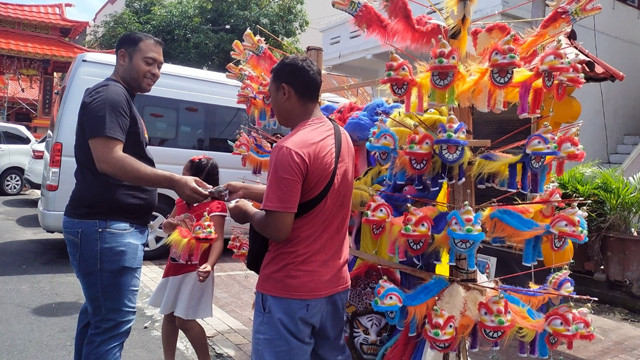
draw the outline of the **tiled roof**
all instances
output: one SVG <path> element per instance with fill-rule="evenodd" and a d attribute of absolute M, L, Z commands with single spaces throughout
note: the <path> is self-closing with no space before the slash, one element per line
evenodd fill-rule
<path fill-rule="evenodd" d="M 89 21 L 83 21 L 68 19 L 64 8 L 75 5 L 68 3 L 62 3 L 42 5 L 38 4 L 29 4 L 29 5 L 0 2 L 0 18 L 16 21 L 43 24 L 65 28 L 72 28 L 69 38 L 74 39 L 89 25 Z"/>
<path fill-rule="evenodd" d="M 0 28 L 0 53 L 9 55 L 36 58 L 44 59 L 59 60 L 71 62 L 77 55 L 91 50 L 57 37 L 29 32 L 19 31 Z"/>

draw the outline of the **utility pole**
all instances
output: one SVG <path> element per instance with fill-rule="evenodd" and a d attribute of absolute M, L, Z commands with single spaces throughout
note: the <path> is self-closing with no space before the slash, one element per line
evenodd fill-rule
<path fill-rule="evenodd" d="M 5 122 L 8 122 L 8 105 L 10 86 L 10 75 L 7 73 L 4 74 L 5 80 L 5 87 L 4 85 L 5 91 L 4 112 L 1 120 Z"/>

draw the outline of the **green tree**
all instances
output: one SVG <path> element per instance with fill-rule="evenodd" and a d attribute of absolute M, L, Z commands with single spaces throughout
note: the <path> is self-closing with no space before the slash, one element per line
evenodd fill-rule
<path fill-rule="evenodd" d="M 93 30 L 85 44 L 88 48 L 101 49 L 113 49 L 119 36 L 127 31 L 143 31 L 158 37 L 165 43 L 164 54 L 166 63 L 171 63 L 220 71 L 232 60 L 230 56 L 231 45 L 234 40 L 242 40 L 242 35 L 248 28 L 265 39 L 269 45 L 288 53 L 299 53 L 299 35 L 307 29 L 309 22 L 303 6 L 305 0 L 127 0 L 124 10 L 110 16 Z M 276 39 L 259 28 L 263 29 L 280 38 Z M 273 51 L 277 57 L 278 51 Z"/>

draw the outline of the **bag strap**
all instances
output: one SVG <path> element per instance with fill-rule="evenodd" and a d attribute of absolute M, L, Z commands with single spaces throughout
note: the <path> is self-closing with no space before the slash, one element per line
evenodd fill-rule
<path fill-rule="evenodd" d="M 299 204 L 294 218 L 298 218 L 306 214 L 315 208 L 319 203 L 323 201 L 326 196 L 331 188 L 334 182 L 337 171 L 341 148 L 342 143 L 341 138 L 339 127 L 335 121 L 330 120 L 333 126 L 334 131 L 335 145 L 335 156 L 334 167 L 333 171 L 329 180 L 321 192 L 314 197 L 306 201 Z"/>

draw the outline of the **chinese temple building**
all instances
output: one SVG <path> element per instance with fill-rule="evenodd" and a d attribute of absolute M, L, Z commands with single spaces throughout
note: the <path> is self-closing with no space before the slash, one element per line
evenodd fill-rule
<path fill-rule="evenodd" d="M 67 3 L 40 5 L 26 5 L 0 2 L 0 121 L 23 124 L 37 136 L 45 133 L 54 114 L 54 98 L 63 74 L 67 72 L 73 59 L 79 54 L 90 50 L 70 41 L 80 36 L 90 22 L 67 19 L 64 8 L 74 5 Z"/>

